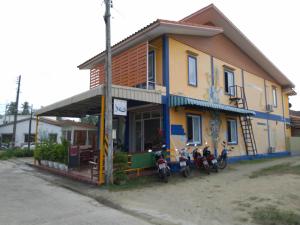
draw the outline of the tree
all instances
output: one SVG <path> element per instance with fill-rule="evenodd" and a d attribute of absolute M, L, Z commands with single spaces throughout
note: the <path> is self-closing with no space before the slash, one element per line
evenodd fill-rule
<path fill-rule="evenodd" d="M 88 115 L 86 116 L 82 118 L 81 117 L 81 122 L 84 123 L 85 123 L 89 124 L 94 125 L 96 126 L 98 122 L 98 118 L 99 117 L 95 116 Z"/>
<path fill-rule="evenodd" d="M 22 110 L 21 114 L 24 115 L 30 115 L 29 104 L 26 100 L 22 105 Z"/>
<path fill-rule="evenodd" d="M 16 103 L 15 102 L 11 102 L 7 105 L 7 109 L 6 114 L 10 115 L 14 115 L 17 110 L 16 107 Z"/>

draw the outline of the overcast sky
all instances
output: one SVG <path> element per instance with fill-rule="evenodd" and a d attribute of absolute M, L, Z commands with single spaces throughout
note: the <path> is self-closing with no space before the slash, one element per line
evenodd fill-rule
<path fill-rule="evenodd" d="M 16 92 L 16 79 L 18 75 L 22 75 L 20 102 L 29 101 L 36 108 L 50 104 L 89 89 L 89 70 L 79 71 L 76 66 L 105 49 L 105 30 L 103 18 L 104 10 L 104 3 L 98 0 L 0 0 L 0 114 L 4 112 L 5 104 L 15 100 Z M 212 2 L 296 85 L 296 91 L 300 94 L 299 58 L 300 48 L 300 34 L 299 30 L 300 12 L 300 1 L 288 0 L 283 1 L 229 0 L 210 1 L 202 0 L 153 0 L 149 1 L 143 0 L 113 0 L 112 19 L 112 45 L 158 18 L 172 20 L 178 20 L 208 5 Z M 292 109 L 300 110 L 300 96 L 291 97 Z"/>

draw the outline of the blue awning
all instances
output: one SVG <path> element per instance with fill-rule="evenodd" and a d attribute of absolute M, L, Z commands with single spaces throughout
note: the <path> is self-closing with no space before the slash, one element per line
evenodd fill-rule
<path fill-rule="evenodd" d="M 169 105 L 170 107 L 183 106 L 198 106 L 198 107 L 210 109 L 216 111 L 223 111 L 235 113 L 240 114 L 254 115 L 257 114 L 253 111 L 235 107 L 227 105 L 221 104 L 211 103 L 207 101 L 194 99 L 186 97 L 180 96 L 170 95 L 170 100 Z"/>

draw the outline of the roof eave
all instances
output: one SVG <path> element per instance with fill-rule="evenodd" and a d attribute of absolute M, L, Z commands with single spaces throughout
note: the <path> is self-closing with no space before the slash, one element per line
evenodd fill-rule
<path fill-rule="evenodd" d="M 216 35 L 223 32 L 223 29 L 219 27 L 203 26 L 188 24 L 182 24 L 176 23 L 172 21 L 158 20 L 139 31 L 128 38 L 118 43 L 112 47 L 112 55 L 115 55 L 135 45 L 144 41 L 151 40 L 164 34 L 180 34 L 195 35 L 204 36 L 208 37 Z M 104 61 L 105 55 L 105 51 L 104 51 L 90 59 L 78 66 L 79 69 L 92 69 L 96 65 Z"/>
<path fill-rule="evenodd" d="M 241 31 L 213 4 L 211 4 L 206 7 L 180 20 L 184 22 L 195 15 L 200 14 L 207 10 L 211 8 L 215 10 L 221 17 L 223 19 L 219 20 L 211 21 L 216 25 L 220 27 L 224 28 L 224 34 L 230 39 L 255 61 L 259 65 L 275 79 L 280 85 L 292 88 L 296 85 L 290 80 L 260 51 Z"/>

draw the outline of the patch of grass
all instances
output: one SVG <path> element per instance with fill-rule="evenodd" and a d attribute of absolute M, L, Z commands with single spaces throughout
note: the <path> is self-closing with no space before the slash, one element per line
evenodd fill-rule
<path fill-rule="evenodd" d="M 280 164 L 265 168 L 262 169 L 254 172 L 248 177 L 251 178 L 256 178 L 260 176 L 264 176 L 278 174 L 276 175 L 287 174 L 293 174 L 300 175 L 300 165 L 297 165 L 293 166 L 289 163 L 282 163 L 284 164 Z"/>
<path fill-rule="evenodd" d="M 127 180 L 127 182 L 123 184 L 117 185 L 111 185 L 107 188 L 111 191 L 120 191 L 127 190 L 138 189 L 151 186 L 158 182 L 158 180 L 157 176 L 143 176 L 139 177 Z"/>
<path fill-rule="evenodd" d="M 273 206 L 269 206 L 265 207 L 256 207 L 254 211 L 250 213 L 254 222 L 258 224 L 265 225 L 300 225 L 300 215 L 295 213 L 291 211 L 284 210 L 280 210 Z"/>

